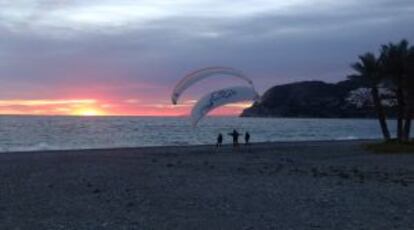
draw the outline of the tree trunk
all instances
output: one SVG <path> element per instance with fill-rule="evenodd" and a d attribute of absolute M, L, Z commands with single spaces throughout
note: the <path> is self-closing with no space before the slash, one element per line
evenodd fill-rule
<path fill-rule="evenodd" d="M 379 92 L 377 87 L 373 87 L 371 91 L 375 108 L 377 112 L 378 118 L 383 136 L 386 141 L 390 140 L 390 133 L 386 122 L 386 118 L 383 106 L 382 106 L 380 97 L 379 96 Z"/>
<path fill-rule="evenodd" d="M 403 136 L 403 140 L 406 141 L 410 141 L 410 135 L 412 118 L 414 117 L 414 96 L 414 92 L 411 92 L 412 89 L 409 89 L 407 93 L 407 98 L 406 105 L 407 103 L 406 110 L 405 121 L 404 125 Z"/>
<path fill-rule="evenodd" d="M 397 119 L 397 137 L 398 141 L 403 141 L 403 126 L 405 114 L 404 112 L 405 108 L 404 97 L 402 77 L 401 75 L 398 79 L 397 92 L 397 100 L 398 104 Z"/>
<path fill-rule="evenodd" d="M 412 119 L 407 117 L 405 121 L 404 128 L 404 141 L 410 141 L 410 137 L 411 125 L 411 121 Z"/>

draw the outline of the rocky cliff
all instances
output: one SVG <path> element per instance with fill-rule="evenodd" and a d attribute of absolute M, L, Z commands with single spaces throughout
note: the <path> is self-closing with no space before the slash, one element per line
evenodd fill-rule
<path fill-rule="evenodd" d="M 307 81 L 275 86 L 271 88 L 263 94 L 261 101 L 244 110 L 241 115 L 243 117 L 302 117 L 331 118 L 374 117 L 375 115 L 373 108 L 360 108 L 348 102 L 346 99 L 350 91 L 354 90 L 360 87 L 357 83 L 347 80 L 335 84 L 327 83 L 320 81 Z"/>

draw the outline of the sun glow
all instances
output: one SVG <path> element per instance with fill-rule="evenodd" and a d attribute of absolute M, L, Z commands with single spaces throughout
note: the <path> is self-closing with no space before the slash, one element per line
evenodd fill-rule
<path fill-rule="evenodd" d="M 111 100 L 108 95 L 106 98 L 102 99 L 93 98 L 89 97 L 85 99 L 46 99 L 26 100 L 22 99 L 0 100 L 0 115 L 49 115 L 78 116 L 188 116 L 195 101 L 194 100 L 190 100 L 178 105 L 171 105 L 169 101 L 168 102 L 162 100 L 151 103 L 142 103 L 143 99 Z M 240 113 L 243 108 L 248 107 L 248 103 L 240 103 L 225 106 L 216 110 L 211 113 L 213 115 L 236 115 Z"/>
<path fill-rule="evenodd" d="M 105 112 L 102 111 L 98 109 L 92 108 L 81 108 L 83 109 L 79 109 L 73 112 L 72 115 L 79 116 L 102 116 L 106 115 Z"/>

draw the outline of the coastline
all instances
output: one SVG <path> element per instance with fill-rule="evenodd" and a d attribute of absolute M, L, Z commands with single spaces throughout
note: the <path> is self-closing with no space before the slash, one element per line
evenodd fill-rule
<path fill-rule="evenodd" d="M 0 153 L 0 229 L 410 229 L 414 228 L 414 198 L 414 154 L 371 154 L 360 146 L 374 140 L 353 140 L 348 141 L 315 141 L 256 143 L 251 146 L 241 146 L 240 150 L 235 151 L 228 145 L 216 151 L 214 146 L 179 146 L 106 149 Z"/>
<path fill-rule="evenodd" d="M 26 154 L 47 153 L 55 153 L 82 152 L 86 153 L 90 152 L 113 151 L 143 151 L 149 153 L 162 151 L 167 152 L 181 150 L 190 150 L 209 151 L 216 148 L 213 142 L 212 144 L 188 145 L 177 145 L 155 146 L 146 146 L 128 147 L 94 148 L 65 149 L 57 149 L 35 150 L 10 151 L 0 152 L 0 156 L 3 154 L 21 154 L 28 153 Z M 288 146 L 295 146 L 299 144 L 305 144 L 303 145 L 314 144 L 344 143 L 350 143 L 355 144 L 359 143 L 361 144 L 379 142 L 382 140 L 380 139 L 376 139 L 349 139 L 327 140 L 312 140 L 290 141 L 280 141 L 258 142 L 251 143 L 249 146 L 258 149 L 268 149 L 269 147 Z M 221 149 L 224 150 L 232 150 L 232 144 L 228 143 L 224 143 Z M 242 143 L 240 143 L 240 151 L 244 151 L 246 146 Z"/>

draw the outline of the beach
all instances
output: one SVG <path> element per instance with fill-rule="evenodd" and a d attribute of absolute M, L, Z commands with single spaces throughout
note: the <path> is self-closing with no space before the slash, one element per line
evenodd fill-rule
<path fill-rule="evenodd" d="M 227 145 L 217 150 L 213 145 L 191 146 L 82 150 L 0 153 L 0 229 L 385 229 L 414 229 L 414 154 L 375 154 L 366 151 L 362 145 L 374 141 L 362 140 L 348 141 L 323 141 L 259 143 L 234 149 Z"/>

